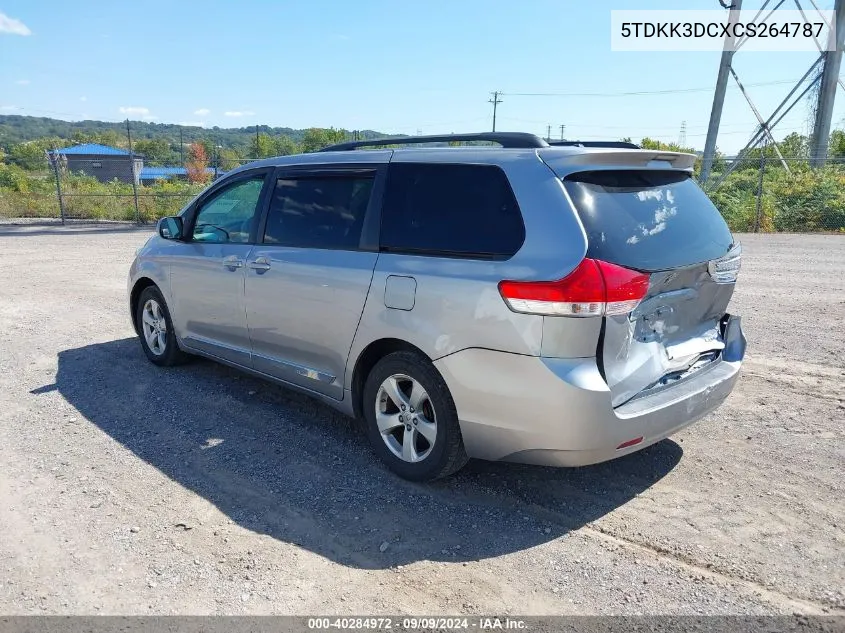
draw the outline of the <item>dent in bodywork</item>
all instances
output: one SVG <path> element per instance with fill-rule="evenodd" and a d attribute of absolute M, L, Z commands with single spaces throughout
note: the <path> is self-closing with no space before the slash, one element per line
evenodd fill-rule
<path fill-rule="evenodd" d="M 668 375 L 689 369 L 708 353 L 721 351 L 725 346 L 720 326 L 734 289 L 734 284 L 714 282 L 706 263 L 652 274 L 648 294 L 641 304 L 629 315 L 607 317 L 602 356 L 605 377 L 612 393 L 614 406 L 620 405 Z"/>

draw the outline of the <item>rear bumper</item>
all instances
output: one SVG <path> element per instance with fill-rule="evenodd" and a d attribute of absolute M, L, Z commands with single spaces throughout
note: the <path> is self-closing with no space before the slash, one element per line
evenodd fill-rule
<path fill-rule="evenodd" d="M 745 341 L 738 316 L 732 317 L 726 329 L 726 345 L 722 359 L 670 387 L 636 398 L 614 409 L 611 405 L 610 390 L 599 372 L 595 358 L 563 359 L 533 357 L 481 349 L 468 349 L 437 360 L 435 364 L 446 380 L 455 401 L 467 452 L 472 457 L 556 466 L 579 466 L 601 462 L 637 451 L 665 438 L 713 411 L 727 398 L 736 383 L 745 350 Z M 621 449 L 621 444 L 642 437 L 638 444 Z"/>

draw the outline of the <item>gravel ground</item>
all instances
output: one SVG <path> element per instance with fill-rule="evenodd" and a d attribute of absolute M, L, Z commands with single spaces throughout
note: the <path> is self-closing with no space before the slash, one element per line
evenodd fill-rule
<path fill-rule="evenodd" d="M 727 403 L 716 413 L 676 436 L 635 455 L 591 468 L 557 469 L 474 462 L 452 479 L 420 486 L 396 479 L 376 461 L 353 423 L 314 401 L 204 360 L 166 371 L 147 362 L 129 326 L 124 281 L 134 251 L 150 233 L 119 228 L 0 226 L 0 612 L 8 614 L 315 614 L 473 614 L 600 614 L 665 613 L 690 614 L 845 613 L 844 394 L 845 236 L 744 235 L 744 265 L 732 310 L 743 315 L 750 348 L 742 379 Z"/>

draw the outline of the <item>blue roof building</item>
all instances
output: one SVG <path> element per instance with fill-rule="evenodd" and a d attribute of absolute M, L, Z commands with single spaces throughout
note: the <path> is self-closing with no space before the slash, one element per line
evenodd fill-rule
<path fill-rule="evenodd" d="M 55 150 L 59 155 L 88 155 L 111 156 L 129 156 L 129 152 L 121 149 L 94 143 L 86 143 Z"/>
<path fill-rule="evenodd" d="M 109 182 L 116 178 L 121 181 L 131 183 L 134 176 L 136 184 L 153 184 L 157 181 L 174 178 L 183 180 L 187 179 L 187 171 L 185 167 L 143 167 L 143 156 L 136 154 L 132 157 L 127 150 L 94 143 L 88 143 L 58 149 L 50 153 L 60 156 L 69 171 L 90 175 L 103 182 Z M 207 166 L 206 172 L 213 176 L 219 176 L 223 172 Z"/>
<path fill-rule="evenodd" d="M 118 148 L 92 143 L 88 143 L 58 149 L 49 154 L 59 157 L 69 171 L 92 176 L 102 182 L 110 182 L 115 179 L 128 183 L 139 183 L 139 175 L 143 167 L 143 157 L 138 155 L 130 156 L 129 152 Z"/>
<path fill-rule="evenodd" d="M 143 167 L 140 172 L 140 181 L 144 184 L 151 184 L 157 180 L 161 180 L 173 178 L 183 179 L 187 179 L 187 169 L 183 167 L 159 167 Z M 211 175 L 223 173 L 219 171 L 215 172 L 215 169 L 211 167 L 206 167 L 205 172 Z"/>

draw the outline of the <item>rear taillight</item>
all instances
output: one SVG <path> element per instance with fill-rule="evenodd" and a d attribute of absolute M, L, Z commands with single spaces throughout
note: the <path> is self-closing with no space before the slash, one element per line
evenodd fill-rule
<path fill-rule="evenodd" d="M 741 266 L 742 252 L 741 244 L 737 243 L 725 255 L 717 259 L 708 262 L 708 270 L 711 277 L 716 283 L 735 283 Z"/>
<path fill-rule="evenodd" d="M 548 282 L 518 281 L 500 281 L 499 291 L 510 308 L 517 312 L 546 315 L 582 317 L 626 314 L 632 311 L 647 294 L 650 275 L 598 260 L 585 258 L 571 274 L 561 280 Z"/>

